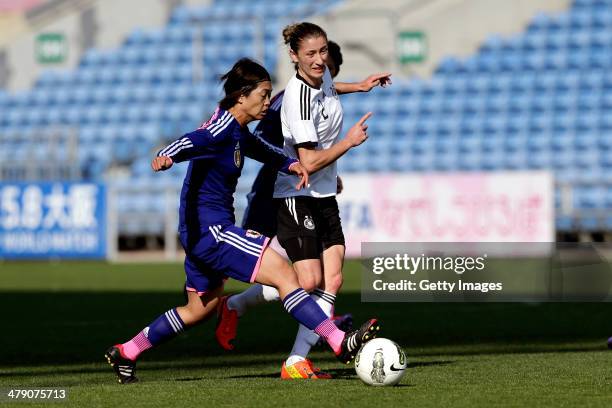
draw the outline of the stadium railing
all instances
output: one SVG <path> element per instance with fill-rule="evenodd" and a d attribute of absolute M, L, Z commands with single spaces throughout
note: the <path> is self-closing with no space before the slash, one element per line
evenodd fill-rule
<path fill-rule="evenodd" d="M 79 165 L 79 138 L 75 128 L 52 127 L 47 129 L 34 129 L 26 131 L 19 131 L 0 135 L 0 151 L 6 152 L 0 161 L 0 181 L 19 181 L 36 180 L 41 181 L 60 180 L 73 181 L 82 179 L 82 174 Z"/>

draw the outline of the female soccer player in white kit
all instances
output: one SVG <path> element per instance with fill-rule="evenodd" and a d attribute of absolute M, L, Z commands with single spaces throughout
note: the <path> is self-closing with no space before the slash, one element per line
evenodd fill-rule
<path fill-rule="evenodd" d="M 283 32 L 285 41 L 290 47 L 290 55 L 297 71 L 286 87 L 281 110 L 281 120 L 285 154 L 290 157 L 298 158 L 311 174 L 310 185 L 298 195 L 291 191 L 292 178 L 279 174 L 276 182 L 274 195 L 281 203 L 278 215 L 278 239 L 292 261 L 300 282 L 327 315 L 331 317 L 336 294 L 342 285 L 342 268 L 344 257 L 344 239 L 336 199 L 337 181 L 336 160 L 350 149 L 363 143 L 367 138 L 365 121 L 372 115 L 367 113 L 349 131 L 343 140 L 339 140 L 343 118 L 342 108 L 330 73 L 326 65 L 328 54 L 327 36 L 321 28 L 311 23 L 301 23 L 287 27 Z M 328 378 L 322 373 L 314 372 L 306 356 L 319 337 L 304 326 L 300 326 L 297 338 L 290 356 L 282 365 L 281 378 Z M 228 311 L 227 306 L 222 304 L 220 326 L 225 325 L 223 316 Z M 377 80 L 382 84 L 388 82 L 389 74 L 384 74 Z"/>

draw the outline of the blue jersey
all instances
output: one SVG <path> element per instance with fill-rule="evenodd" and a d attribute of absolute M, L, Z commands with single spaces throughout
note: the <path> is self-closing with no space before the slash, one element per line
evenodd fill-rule
<path fill-rule="evenodd" d="M 238 121 L 227 111 L 218 107 L 212 117 L 196 131 L 187 134 L 160 151 L 157 156 L 168 156 L 175 162 L 190 161 L 181 192 L 180 204 L 179 231 L 187 231 L 198 234 L 208 232 L 210 225 L 227 225 L 235 223 L 233 196 L 243 165 L 243 156 L 249 157 L 271 166 L 278 170 L 289 173 L 287 168 L 297 160 L 286 157 L 281 150 L 252 134 L 247 127 L 241 127 Z"/>
<path fill-rule="evenodd" d="M 277 215 L 277 206 L 273 198 L 274 186 L 277 178 L 278 170 L 272 165 L 266 164 L 260 170 L 247 197 L 248 203 L 243 219 L 242 227 L 246 229 L 251 229 L 270 237 L 276 235 Z M 260 137 L 278 148 L 282 149 L 284 141 L 280 118 L 280 112 L 284 95 L 284 91 L 280 91 L 272 100 L 266 116 L 259 123 L 254 132 L 255 135 Z"/>

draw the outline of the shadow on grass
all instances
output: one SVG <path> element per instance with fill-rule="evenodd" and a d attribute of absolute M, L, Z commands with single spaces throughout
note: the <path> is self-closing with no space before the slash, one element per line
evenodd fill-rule
<path fill-rule="evenodd" d="M 426 361 L 422 361 L 420 362 L 413 362 L 408 364 L 408 368 L 422 367 L 437 366 L 442 366 L 449 365 L 454 363 L 454 361 L 432 361 L 424 362 Z"/>
<path fill-rule="evenodd" d="M 323 370 L 332 375 L 334 380 L 338 380 L 355 379 L 356 377 L 355 370 L 352 368 L 343 368 L 339 369 L 329 369 Z M 244 378 L 280 378 L 279 371 L 274 373 L 269 373 L 242 375 L 228 377 L 231 378 L 237 379 Z"/>
<path fill-rule="evenodd" d="M 324 370 L 333 376 L 333 380 L 347 380 L 354 381 L 358 378 L 353 368 L 344 368 L 340 369 L 334 369 Z M 271 374 L 257 374 L 247 375 L 233 376 L 228 378 L 236 379 L 240 379 L 251 378 L 255 379 L 270 378 L 279 378 L 279 373 L 278 372 Z M 414 385 L 404 384 L 399 384 L 394 387 L 400 388 L 409 387 L 414 387 Z"/>
<path fill-rule="evenodd" d="M 268 357 L 253 357 L 244 354 L 228 356 L 229 360 L 215 356 L 212 361 L 201 360 L 201 357 L 193 358 L 182 356 L 172 360 L 143 358 L 138 370 L 152 372 L 176 369 L 177 370 L 209 369 L 214 370 L 222 369 L 230 365 L 234 368 L 246 367 L 251 369 L 261 365 L 277 364 L 281 357 L 274 353 Z M 409 353 L 409 358 L 432 357 L 451 354 L 455 356 L 504 355 L 539 353 L 545 354 L 552 353 L 574 353 L 598 351 L 608 352 L 604 346 L 578 347 L 553 347 L 549 344 L 544 344 L 540 347 L 524 346 L 509 350 L 505 344 L 494 345 L 486 344 L 491 349 L 481 350 L 475 349 L 467 350 L 457 350 L 451 349 L 437 353 L 422 353 L 417 352 Z M 112 373 L 112 369 L 100 359 L 95 367 L 87 367 L 71 365 L 60 365 L 53 367 L 37 368 L 32 364 L 19 367 L 19 371 L 12 371 L 13 367 L 4 370 L 0 369 L 0 378 L 46 376 L 73 374 L 102 373 Z M 279 378 L 279 371 L 272 373 L 267 373 L 233 376 L 227 377 L 218 375 L 213 371 L 208 379 L 237 378 Z M 413 361 L 408 364 L 409 368 L 451 365 L 457 361 L 450 360 L 435 360 L 433 361 Z M 355 377 L 354 369 L 352 368 L 324 369 L 336 378 L 341 379 Z M 317 361 L 331 363 L 337 362 L 333 357 L 318 357 Z M 175 381 L 198 381 L 205 378 L 202 377 L 177 378 Z M 32 371 L 28 371 L 27 367 L 33 367 Z"/>
<path fill-rule="evenodd" d="M 189 377 L 185 378 L 178 378 L 173 381 L 182 382 L 187 382 L 200 381 L 205 379 L 202 377 Z"/>
<path fill-rule="evenodd" d="M 358 293 L 345 293 L 338 298 L 336 309 L 339 313 L 352 312 L 357 324 L 375 314 L 381 321 L 381 337 L 390 338 L 410 350 L 412 356 L 500 354 L 517 353 L 581 352 L 605 349 L 605 341 L 612 333 L 612 303 L 519 304 L 393 303 L 362 303 Z M 154 292 L 150 293 L 94 292 L 10 292 L 0 292 L 0 309 L 12 310 L 19 304 L 19 313 L 9 313 L 3 319 L 3 334 L 0 338 L 0 365 L 6 368 L 57 365 L 53 370 L 73 370 L 78 373 L 104 371 L 96 366 L 75 370 L 73 365 L 103 362 L 103 353 L 110 345 L 128 340 L 162 313 L 182 303 L 182 293 Z M 277 357 L 264 358 L 260 356 L 277 354 L 290 350 L 298 326 L 283 310 L 280 304 L 274 303 L 261 306 L 241 318 L 236 353 L 224 354 L 213 339 L 214 320 L 189 330 L 176 339 L 157 349 L 147 352 L 144 362 L 173 362 L 166 366 L 193 367 L 197 366 L 222 367 L 231 361 L 232 366 L 250 366 L 269 363 Z M 581 344 L 601 339 L 601 347 Z M 0 376 L 19 375 L 6 372 L 0 372 Z M 189 363 L 195 359 L 204 360 L 199 364 Z M 159 368 L 142 364 L 146 370 Z"/>

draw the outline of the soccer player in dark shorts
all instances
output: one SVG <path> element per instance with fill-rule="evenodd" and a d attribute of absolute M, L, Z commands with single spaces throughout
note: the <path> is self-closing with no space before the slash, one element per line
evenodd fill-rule
<path fill-rule="evenodd" d="M 244 226 L 253 227 L 268 228 L 268 232 L 275 233 L 276 229 L 269 226 L 261 226 L 261 219 L 277 218 L 282 225 L 290 226 L 279 231 L 278 238 L 282 240 L 282 247 L 275 238 L 270 245 L 280 253 L 285 250 L 293 252 L 289 256 L 293 262 L 314 261 L 319 265 L 319 283 L 322 278 L 320 268 L 322 255 L 325 250 L 334 246 L 341 249 L 340 260 L 336 262 L 336 278 L 341 276 L 341 267 L 344 251 L 344 241 L 337 204 L 334 196 L 318 197 L 315 190 L 313 196 L 288 197 L 284 205 L 280 205 L 282 199 L 271 205 L 272 180 L 276 180 L 276 173 L 263 168 L 253 186 Z M 257 285 L 240 294 L 223 299 L 219 311 L 216 337 L 221 346 L 227 349 L 233 349 L 232 342 L 236 336 L 237 320 L 249 307 L 263 302 L 276 300 L 278 296 L 273 288 Z M 311 347 L 319 340 L 316 335 L 302 327 L 289 358 L 281 368 L 281 377 L 286 379 L 303 378 L 329 378 L 329 375 L 314 368 L 311 361 L 306 357 Z M 258 127 L 259 131 L 280 144 L 279 131 L 285 133 L 281 125 L 280 110 L 285 108 L 287 97 L 277 96 L 273 102 L 274 115 L 266 117 Z M 339 83 L 335 84 L 339 93 L 367 91 L 378 85 L 390 84 L 389 72 L 370 76 L 360 83 L 345 84 Z M 301 280 L 302 284 L 314 290 L 313 297 L 333 317 L 333 305 L 339 285 L 327 291 L 317 288 L 318 282 Z M 326 43 L 327 53 L 326 63 L 329 67 L 329 77 L 327 95 L 337 101 L 337 94 L 333 84 L 329 85 L 339 68 L 333 64 L 333 59 L 342 61 L 339 47 L 334 43 Z M 311 92 L 300 80 L 294 84 L 296 94 L 301 92 L 305 98 L 296 98 L 300 115 L 310 115 L 310 99 L 308 109 L 301 105 L 306 99 L 306 92 Z M 339 188 L 334 166 L 332 173 L 326 169 L 321 170 L 328 173 L 325 188 L 330 187 L 327 181 L 332 180 L 335 194 Z M 335 112 L 334 135 L 329 135 L 328 139 L 334 139 L 339 132 L 338 123 L 342 121 L 340 109 L 340 118 Z M 324 166 L 320 166 L 315 170 L 320 170 L 332 163 L 341 155 L 337 155 Z M 305 217 L 303 222 L 298 223 L 296 217 Z M 317 271 L 307 271 L 306 274 L 317 274 Z M 286 155 L 291 153 L 285 148 Z M 284 231 L 290 236 L 283 236 Z M 300 70 L 296 68 L 298 77 Z M 286 144 L 286 136 L 282 140 Z M 296 152 L 291 146 L 290 151 Z"/>
<path fill-rule="evenodd" d="M 376 318 L 369 320 L 357 330 L 347 333 L 339 330 L 324 312 L 299 285 L 295 271 L 281 256 L 268 246 L 269 238 L 253 231 L 248 231 L 234 225 L 233 194 L 243 166 L 244 155 L 275 166 L 281 172 L 295 174 L 299 180 L 294 187 L 300 189 L 309 182 L 308 173 L 300 163 L 249 132 L 247 124 L 264 116 L 270 104 L 271 82 L 268 72 L 254 61 L 245 58 L 240 60 L 223 76 L 225 96 L 212 117 L 197 130 L 185 135 L 160 151 L 152 162 L 153 171 L 167 170 L 176 162 L 189 161 L 189 167 L 181 190 L 179 226 L 180 240 L 186 253 L 185 267 L 188 301 L 186 305 L 170 309 L 152 322 L 129 341 L 109 347 L 105 355 L 121 384 L 136 382 L 135 369 L 137 359 L 141 353 L 170 339 L 192 326 L 201 322 L 212 313 L 222 292 L 224 280 L 230 277 L 245 282 L 257 282 L 275 287 L 280 293 L 285 309 L 300 323 L 313 329 L 324 337 L 340 361 L 350 362 L 362 344 L 375 336 L 378 329 Z"/>
<path fill-rule="evenodd" d="M 278 171 L 272 166 L 266 164 L 262 166 L 254 181 L 250 192 L 247 196 L 248 204 L 243 217 L 242 228 L 257 231 L 266 236 L 272 237 L 276 236 L 277 228 L 277 215 L 279 207 L 278 200 L 273 199 L 273 193 Z M 233 342 L 236 336 L 237 319 L 243 315 L 249 306 L 261 303 L 260 299 L 264 301 L 278 301 L 278 292 L 273 288 L 257 284 L 237 295 L 231 296 L 232 301 L 225 306 L 229 296 L 224 296 L 221 300 L 218 317 L 220 323 L 224 320 L 223 308 L 226 308 L 225 323 L 217 325 L 215 336 L 219 344 L 226 350 L 234 350 Z M 282 134 L 280 114 L 284 91 L 280 91 L 272 100 L 266 116 L 262 119 L 253 133 L 278 148 L 282 148 L 284 140 Z M 329 55 L 327 64 L 333 79 L 337 76 L 343 61 L 340 46 L 332 41 L 328 41 Z M 301 378 L 320 379 L 327 379 L 332 377 L 312 365 L 310 360 L 305 359 L 306 370 L 298 370 Z M 353 317 L 350 313 L 331 317 L 335 323 L 342 331 L 351 331 L 353 322 Z M 272 247 L 287 260 L 288 258 L 283 247 L 273 240 L 277 244 Z M 342 182 L 338 176 L 337 187 L 338 195 L 342 190 Z"/>

